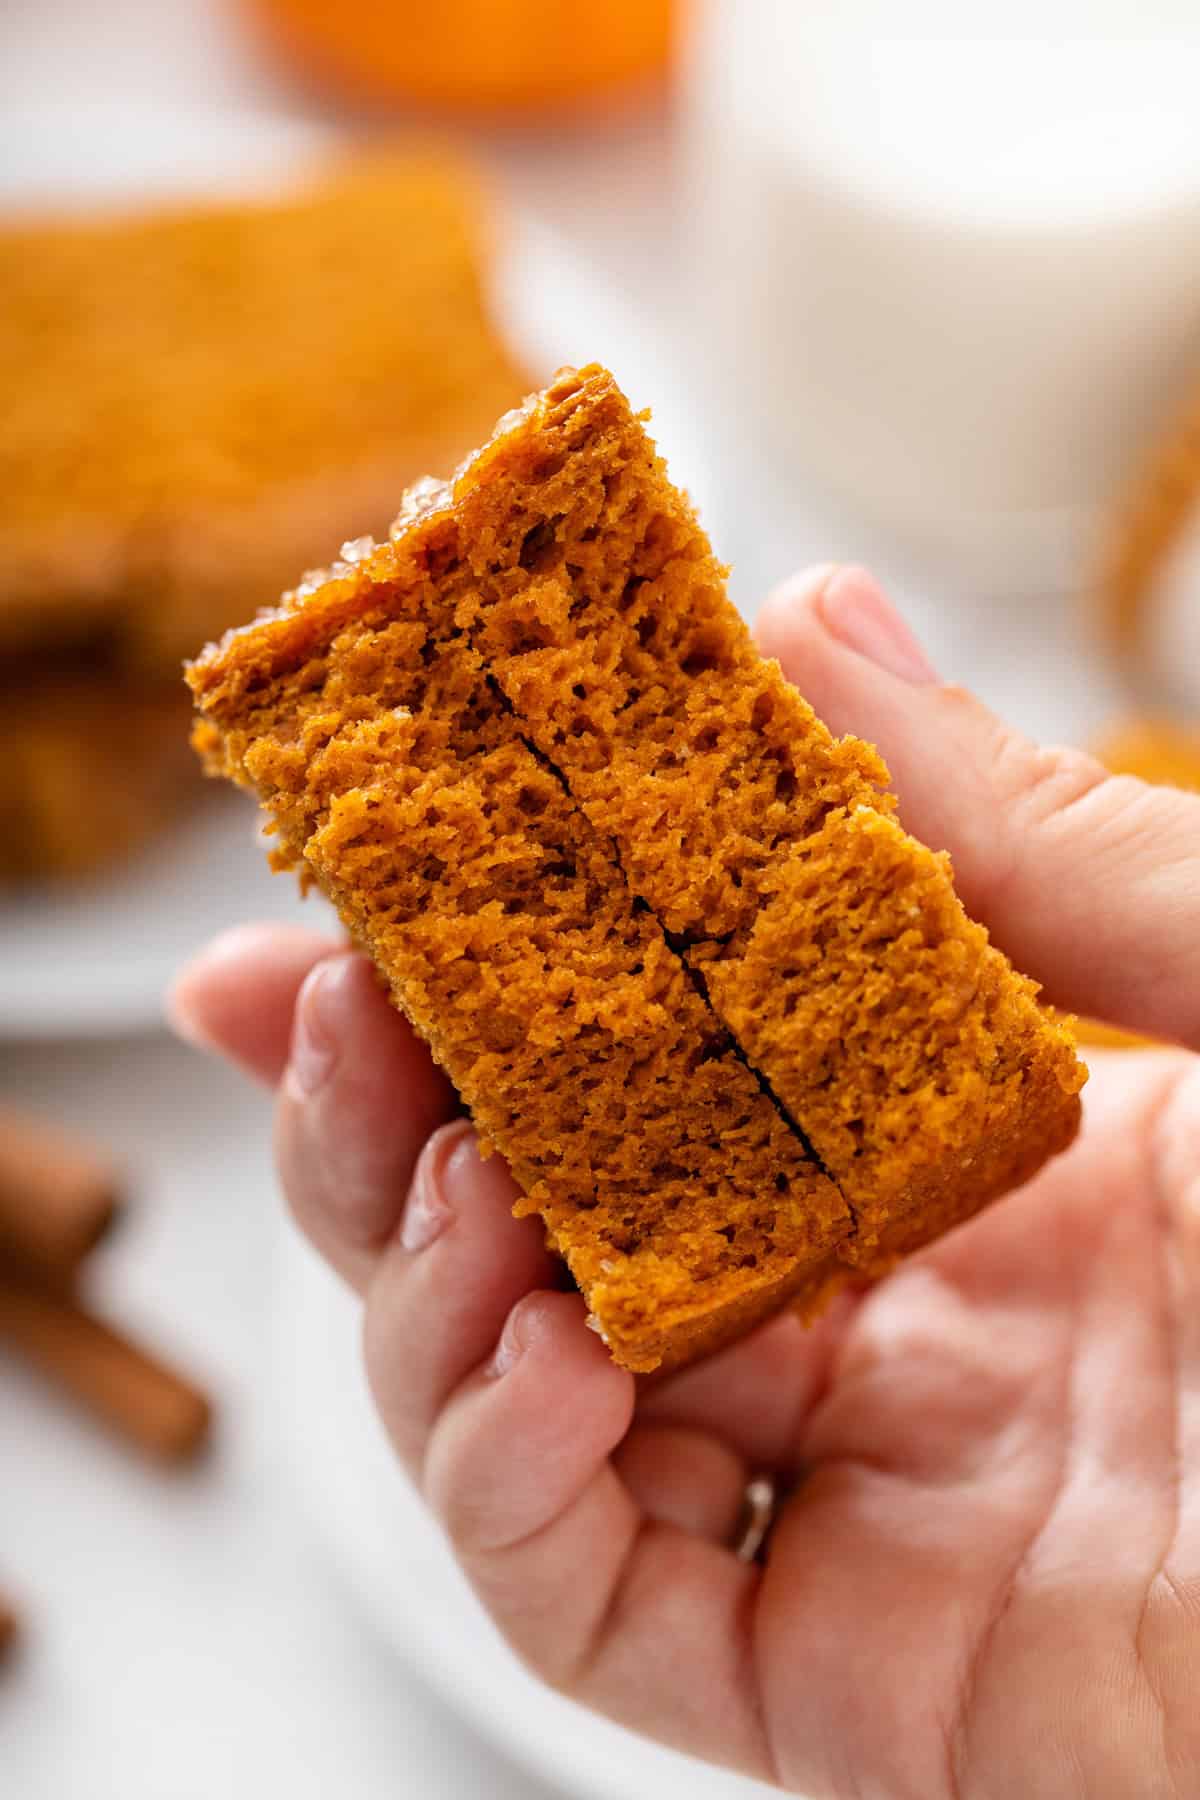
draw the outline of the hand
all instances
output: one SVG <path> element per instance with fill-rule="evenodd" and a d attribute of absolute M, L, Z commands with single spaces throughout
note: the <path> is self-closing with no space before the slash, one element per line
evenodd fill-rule
<path fill-rule="evenodd" d="M 859 1296 L 844 1296 L 811 1332 L 786 1315 L 719 1357 L 644 1391 L 610 1361 L 544 1248 L 537 1222 L 510 1217 L 515 1188 L 499 1160 L 483 1162 L 451 1092 L 359 957 L 311 934 L 245 927 L 217 941 L 179 980 L 173 1008 L 181 1030 L 279 1086 L 277 1151 L 289 1204 L 316 1246 L 364 1296 L 366 1358 L 376 1401 L 398 1452 L 443 1523 L 477 1591 L 520 1654 L 556 1687 L 663 1741 L 811 1795 L 1046 1800 L 1200 1794 L 1200 1064 L 1184 1049 L 1098 1058 L 1081 1141 L 1034 1182 Z M 936 676 L 878 589 L 858 571 L 821 571 L 767 606 L 761 636 L 831 725 L 876 740 L 890 762 L 910 828 L 954 856 L 963 899 L 1057 1003 L 1200 1048 L 1200 800 L 1112 778 L 1079 754 L 1035 749 Z M 729 1549 L 749 1475 L 764 1469 L 795 1483 L 760 1566 L 745 1566 Z"/>

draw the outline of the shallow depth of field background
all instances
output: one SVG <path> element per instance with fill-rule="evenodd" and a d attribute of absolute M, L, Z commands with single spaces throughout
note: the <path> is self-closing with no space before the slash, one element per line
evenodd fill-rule
<path fill-rule="evenodd" d="M 1185 732 L 1200 722 L 1200 465 L 1181 422 L 1200 407 L 1200 20 L 1182 3 L 981 7 L 969 28 L 950 5 L 859 0 L 818 21 L 785 0 L 562 0 L 111 0 L 10 0 L 0 11 L 0 212 L 241 193 L 337 148 L 406 137 L 447 142 L 485 172 L 496 208 L 489 285 L 496 323 L 534 384 L 563 362 L 608 361 L 697 500 L 748 617 L 771 585 L 807 562 L 866 562 L 893 587 L 942 669 L 1039 734 L 1096 743 L 1122 718 L 1154 716 Z M 200 1796 L 532 1796 L 751 1795 L 750 1785 L 693 1768 L 537 1694 L 483 1627 L 376 1440 L 356 1372 L 354 1310 L 289 1236 L 273 1191 L 267 1099 L 165 1036 L 160 994 L 188 949 L 239 917 L 307 917 L 290 883 L 267 875 L 249 806 L 222 794 L 125 862 L 81 883 L 0 885 L 0 1102 L 116 1167 L 125 1212 L 82 1274 L 83 1300 L 209 1394 L 216 1424 L 205 1456 L 164 1472 L 0 1344 L 0 1603 L 18 1618 L 16 1645 L 0 1662 L 0 1794 L 25 1800 L 200 1800 Z M 1169 476 L 1172 524 L 1116 629 L 1111 572 L 1122 541 Z"/>

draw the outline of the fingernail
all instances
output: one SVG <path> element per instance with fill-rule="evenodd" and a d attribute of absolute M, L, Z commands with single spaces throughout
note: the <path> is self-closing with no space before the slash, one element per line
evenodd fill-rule
<path fill-rule="evenodd" d="M 809 566 L 792 577 L 778 592 L 786 597 L 791 604 L 813 599 L 826 587 L 839 571 L 839 565 L 833 561 Z"/>
<path fill-rule="evenodd" d="M 317 965 L 306 978 L 297 1000 L 285 1084 L 300 1099 L 310 1099 L 330 1078 L 338 1057 L 342 1003 L 348 958 L 334 958 Z"/>
<path fill-rule="evenodd" d="M 420 1159 L 402 1218 L 399 1239 L 402 1249 L 416 1253 L 433 1243 L 457 1212 L 470 1203 L 472 1187 L 477 1180 L 481 1162 L 476 1135 L 469 1127 L 459 1124 L 438 1136 Z"/>
<path fill-rule="evenodd" d="M 484 1371 L 485 1377 L 498 1380 L 511 1370 L 528 1347 L 526 1308 L 519 1301 L 509 1313 L 496 1347 Z"/>
<path fill-rule="evenodd" d="M 814 603 L 822 590 L 838 571 L 838 564 L 831 562 L 812 566 L 794 574 L 773 589 L 766 598 L 756 620 L 756 632 L 772 638 L 777 630 L 785 634 L 797 611 Z"/>
<path fill-rule="evenodd" d="M 163 1019 L 172 1035 L 191 1048 L 209 1052 L 214 1048 L 211 1039 L 197 1019 L 190 1012 L 187 997 L 176 988 L 171 988 L 163 999 Z"/>
<path fill-rule="evenodd" d="M 914 635 L 875 581 L 864 570 L 845 568 L 836 571 L 817 592 L 815 605 L 828 631 L 841 642 L 891 674 L 913 685 L 935 685 L 941 680 Z"/>
<path fill-rule="evenodd" d="M 229 964 L 244 961 L 251 949 L 261 949 L 264 932 L 262 925 L 241 924 L 222 931 L 201 950 L 179 971 L 163 999 L 165 1022 L 174 1035 L 192 1047 L 211 1052 L 220 1049 L 219 1041 L 215 1042 L 202 1020 L 193 1013 L 192 988 L 198 980 L 203 987 L 215 973 L 223 972 Z"/>

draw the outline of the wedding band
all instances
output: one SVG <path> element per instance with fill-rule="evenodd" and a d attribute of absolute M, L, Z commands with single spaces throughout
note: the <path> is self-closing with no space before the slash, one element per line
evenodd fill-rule
<path fill-rule="evenodd" d="M 759 1475 L 749 1481 L 744 1494 L 742 1512 L 734 1535 L 732 1547 L 737 1557 L 747 1564 L 755 1561 L 763 1548 L 774 1520 L 777 1500 L 777 1488 L 775 1480 L 767 1475 Z"/>

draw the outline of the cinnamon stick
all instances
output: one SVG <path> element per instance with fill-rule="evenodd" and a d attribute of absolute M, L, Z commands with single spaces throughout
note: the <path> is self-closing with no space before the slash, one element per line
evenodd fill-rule
<path fill-rule="evenodd" d="M 147 1454 L 166 1463 L 182 1463 L 198 1451 L 207 1436 L 211 1420 L 210 1402 L 198 1388 L 84 1309 L 67 1294 L 41 1287 L 0 1271 L 0 1337 L 75 1396 L 107 1424 Z"/>
<path fill-rule="evenodd" d="M 19 1621 L 17 1612 L 0 1593 L 0 1663 L 13 1647 L 19 1634 Z"/>
<path fill-rule="evenodd" d="M 109 1228 L 119 1208 L 120 1196 L 115 1172 L 103 1156 L 54 1129 L 7 1110 L 0 1111 L 0 1261 L 23 1268 L 57 1283 L 69 1278 L 84 1257 Z"/>

